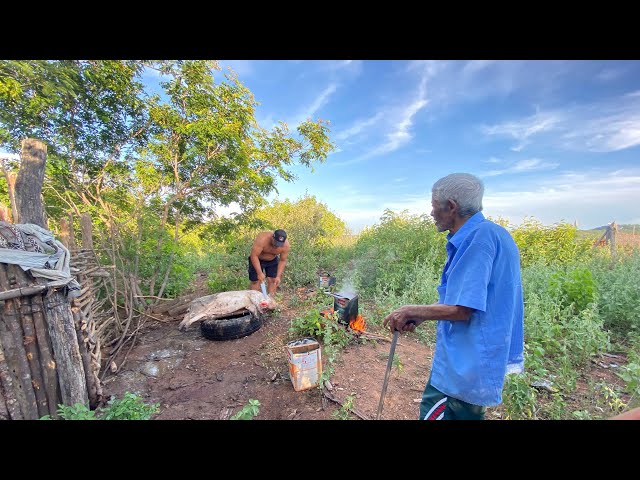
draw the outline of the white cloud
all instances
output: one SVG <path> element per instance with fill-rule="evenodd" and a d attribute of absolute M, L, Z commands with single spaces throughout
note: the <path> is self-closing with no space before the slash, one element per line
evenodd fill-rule
<path fill-rule="evenodd" d="M 525 145 L 529 143 L 529 138 L 537 134 L 547 131 L 555 129 L 562 120 L 562 115 L 558 112 L 549 112 L 545 113 L 538 113 L 522 119 L 518 121 L 511 121 L 489 126 L 484 125 L 479 128 L 484 134 L 492 136 L 492 135 L 512 137 L 516 139 L 519 143 L 511 149 L 515 151 L 521 151 Z"/>
<path fill-rule="evenodd" d="M 594 228 L 610 222 L 615 219 L 620 223 L 628 223 L 627 219 L 637 218 L 637 206 L 640 202 L 640 169 L 628 169 L 607 173 L 596 169 L 585 173 L 563 173 L 542 182 L 526 186 L 519 182 L 517 190 L 511 191 L 487 192 L 483 201 L 484 213 L 493 217 L 500 216 L 507 218 L 514 224 L 520 223 L 524 217 L 532 216 L 544 224 L 556 223 L 562 220 L 570 222 L 577 220 L 580 228 Z"/>
<path fill-rule="evenodd" d="M 554 169 L 558 167 L 560 163 L 554 162 L 547 162 L 534 158 L 532 159 L 527 159 L 514 162 L 512 165 L 506 168 L 497 170 L 493 170 L 483 173 L 482 176 L 487 177 L 509 174 L 514 174 L 535 171 Z"/>
<path fill-rule="evenodd" d="M 496 60 L 473 60 L 466 63 L 462 69 L 462 75 L 474 75 L 479 72 L 496 63 Z"/>
<path fill-rule="evenodd" d="M 410 142 L 413 137 L 411 129 L 415 115 L 429 103 L 427 96 L 427 81 L 430 75 L 429 73 L 424 73 L 421 79 L 414 99 L 394 114 L 388 115 L 391 131 L 385 135 L 386 141 L 370 150 L 366 153 L 350 160 L 334 164 L 338 166 L 343 166 L 361 162 L 367 159 L 380 155 L 392 152 Z"/>
<path fill-rule="evenodd" d="M 564 135 L 566 148 L 594 152 L 612 152 L 640 145 L 640 107 L 635 111 L 628 108 L 624 111 L 596 118 L 591 119 L 582 124 L 577 125 L 569 132 Z"/>
<path fill-rule="evenodd" d="M 352 126 L 347 129 L 342 131 L 335 135 L 335 140 L 345 140 L 358 134 L 365 130 L 365 129 L 374 125 L 380 120 L 383 116 L 382 112 L 378 112 L 373 116 L 369 118 L 361 120 L 356 121 Z"/>
<path fill-rule="evenodd" d="M 512 137 L 519 142 L 510 149 L 520 151 L 531 142 L 534 136 L 538 137 L 545 133 L 553 132 L 559 134 L 554 137 L 546 137 L 546 141 L 563 149 L 591 152 L 610 152 L 622 150 L 640 145 L 640 92 L 634 91 L 624 95 L 597 102 L 556 110 L 541 112 L 523 118 L 494 125 L 484 125 L 479 128 L 486 135 L 493 136 Z"/>
<path fill-rule="evenodd" d="M 297 126 L 305 121 L 309 119 L 313 120 L 313 115 L 325 105 L 327 104 L 332 94 L 336 91 L 338 87 L 336 83 L 330 83 L 312 102 L 303 112 L 296 116 L 296 118 L 289 124 L 293 126 Z"/>
<path fill-rule="evenodd" d="M 621 76 L 626 72 L 627 68 L 623 67 L 616 68 L 604 68 L 595 76 L 596 80 L 603 81 L 601 82 L 606 82 L 617 79 Z"/>

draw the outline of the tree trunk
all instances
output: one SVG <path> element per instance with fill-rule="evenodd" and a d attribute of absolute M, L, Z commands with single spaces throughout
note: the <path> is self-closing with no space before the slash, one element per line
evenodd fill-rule
<path fill-rule="evenodd" d="M 52 344 L 60 382 L 62 400 L 65 405 L 72 406 L 76 403 L 80 403 L 88 407 L 89 403 L 86 380 L 76 332 L 74 326 L 74 322 L 69 302 L 65 295 L 59 291 L 55 291 L 44 297 L 44 304 L 47 314 L 47 325 Z"/>
<path fill-rule="evenodd" d="M 22 141 L 22 155 L 21 166 L 16 179 L 15 190 L 17 217 L 13 219 L 17 223 L 31 223 L 46 228 L 42 198 L 41 197 L 47 150 L 45 144 L 38 140 L 29 138 Z"/>
<path fill-rule="evenodd" d="M 11 205 L 11 211 L 12 215 L 13 223 L 17 223 L 17 219 L 18 217 L 16 201 L 15 192 L 15 186 L 17 174 L 16 172 L 6 172 L 6 177 L 8 189 L 8 193 Z"/>
<path fill-rule="evenodd" d="M 92 225 L 92 220 L 90 214 L 84 213 L 81 218 L 82 242 L 82 249 L 93 250 Z"/>
<path fill-rule="evenodd" d="M 60 221 L 60 240 L 66 248 L 71 251 L 77 249 L 73 229 L 73 218 L 70 214 L 69 219 L 63 218 Z"/>

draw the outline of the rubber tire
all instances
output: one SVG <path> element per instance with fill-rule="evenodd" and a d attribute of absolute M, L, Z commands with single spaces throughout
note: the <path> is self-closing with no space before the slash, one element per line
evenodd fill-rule
<path fill-rule="evenodd" d="M 253 315 L 249 310 L 232 316 L 205 320 L 201 322 L 201 332 L 204 337 L 210 340 L 220 341 L 236 339 L 249 335 L 260 329 L 263 324 L 262 317 Z"/>

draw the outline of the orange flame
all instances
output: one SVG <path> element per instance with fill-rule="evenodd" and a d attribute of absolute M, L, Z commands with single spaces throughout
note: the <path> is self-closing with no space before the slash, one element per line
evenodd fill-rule
<path fill-rule="evenodd" d="M 352 320 L 349 324 L 349 327 L 354 330 L 358 332 L 364 332 L 365 330 L 365 323 L 364 319 L 361 314 L 358 314 L 356 318 Z"/>

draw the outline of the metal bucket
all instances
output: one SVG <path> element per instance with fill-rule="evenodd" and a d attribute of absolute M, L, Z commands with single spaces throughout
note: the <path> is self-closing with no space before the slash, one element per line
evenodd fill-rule
<path fill-rule="evenodd" d="M 309 389 L 318 386 L 322 372 L 321 348 L 318 342 L 311 338 L 306 338 L 290 342 L 286 346 L 289 365 L 289 373 L 295 391 L 300 391 Z"/>

